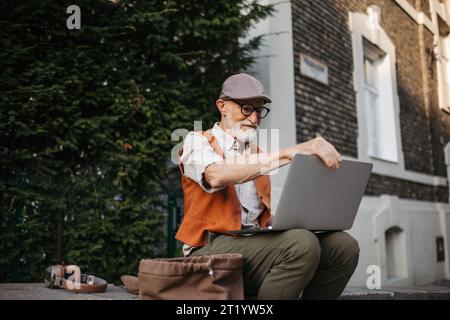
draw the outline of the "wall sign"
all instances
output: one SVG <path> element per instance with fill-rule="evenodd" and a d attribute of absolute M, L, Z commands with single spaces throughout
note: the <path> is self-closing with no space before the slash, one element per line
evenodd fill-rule
<path fill-rule="evenodd" d="M 300 71 L 302 75 L 312 79 L 321 83 L 327 85 L 329 84 L 328 75 L 328 66 L 324 63 L 305 54 L 300 54 Z"/>

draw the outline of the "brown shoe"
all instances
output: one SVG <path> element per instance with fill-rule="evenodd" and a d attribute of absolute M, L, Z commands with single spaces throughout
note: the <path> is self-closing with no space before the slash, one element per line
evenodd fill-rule
<path fill-rule="evenodd" d="M 124 275 L 125 276 L 121 276 L 121 280 L 125 287 L 126 287 L 127 291 L 133 294 L 139 294 L 139 285 L 138 278 L 134 276 Z"/>

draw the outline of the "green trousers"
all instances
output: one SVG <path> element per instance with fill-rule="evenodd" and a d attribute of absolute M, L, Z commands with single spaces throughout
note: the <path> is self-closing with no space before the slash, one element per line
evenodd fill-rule
<path fill-rule="evenodd" d="M 244 258 L 244 288 L 246 298 L 255 298 L 263 300 L 327 299 L 338 299 L 348 282 L 358 264 L 359 254 L 359 247 L 357 241 L 345 232 L 336 232 L 317 234 L 304 230 L 288 230 L 290 231 L 267 233 L 238 237 L 213 234 L 209 233 L 207 245 L 193 252 L 191 256 L 231 253 L 241 253 Z"/>

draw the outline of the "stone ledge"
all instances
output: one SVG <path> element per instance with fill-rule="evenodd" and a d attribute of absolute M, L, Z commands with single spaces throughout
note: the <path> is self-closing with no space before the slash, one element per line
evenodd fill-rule
<path fill-rule="evenodd" d="M 102 293 L 83 294 L 70 292 L 62 289 L 50 289 L 41 283 L 0 283 L 0 300 L 137 300 L 139 296 L 128 293 L 124 288 L 109 284 L 106 292 Z M 391 288 L 384 288 L 381 290 L 371 290 L 364 288 L 357 288 L 351 287 L 346 289 L 339 300 L 450 300 L 450 280 L 446 280 L 432 285 L 417 287 Z"/>
<path fill-rule="evenodd" d="M 371 290 L 364 288 L 347 288 L 342 295 L 340 299 L 343 300 L 450 300 L 450 280 L 445 280 L 438 283 L 426 286 L 410 287 L 391 287 L 393 288 L 386 287 L 379 290 Z"/>
<path fill-rule="evenodd" d="M 75 293 L 62 289 L 52 289 L 48 288 L 42 283 L 0 283 L 0 300 L 137 300 L 138 296 L 130 294 L 124 288 L 115 286 L 109 283 L 107 290 L 103 293 L 93 293 L 89 294 Z"/>

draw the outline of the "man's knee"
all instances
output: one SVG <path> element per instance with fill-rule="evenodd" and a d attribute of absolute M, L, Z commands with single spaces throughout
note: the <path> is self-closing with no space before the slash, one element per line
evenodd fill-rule
<path fill-rule="evenodd" d="M 342 262 L 352 265 L 355 269 L 358 262 L 360 249 L 357 240 L 347 233 L 345 232 L 336 232 L 328 239 L 327 244 L 327 249 L 335 252 L 337 257 L 339 257 Z"/>
<path fill-rule="evenodd" d="M 290 230 L 283 233 L 286 238 L 285 245 L 287 246 L 289 251 L 293 253 L 296 256 L 302 259 L 306 265 L 307 268 L 315 269 L 318 265 L 320 260 L 321 250 L 320 242 L 316 236 L 312 232 L 305 230 L 298 229 L 296 230 Z"/>
<path fill-rule="evenodd" d="M 360 248 L 357 240 L 347 233 L 343 232 L 341 232 L 341 237 L 340 241 L 344 251 L 348 256 L 352 257 L 359 256 Z"/>

